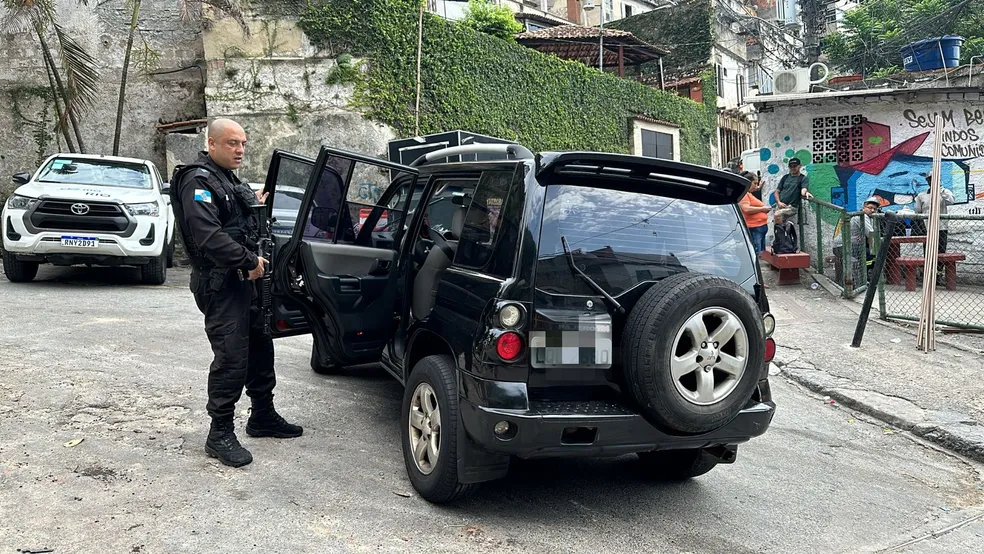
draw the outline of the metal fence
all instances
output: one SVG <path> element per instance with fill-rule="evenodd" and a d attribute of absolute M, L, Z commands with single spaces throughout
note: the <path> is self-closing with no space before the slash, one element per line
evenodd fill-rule
<path fill-rule="evenodd" d="M 927 215 L 900 214 L 892 239 L 885 245 L 886 219 L 880 212 L 866 219 L 862 212 L 849 212 L 838 206 L 816 199 L 804 200 L 798 219 L 800 250 L 811 254 L 811 270 L 830 279 L 840 290 L 843 297 L 859 300 L 866 289 L 874 259 L 883 246 L 888 248 L 885 267 L 878 283 L 878 308 L 882 319 L 919 321 L 922 305 Z M 939 262 L 934 270 L 936 324 L 945 326 L 984 330 L 984 215 L 941 214 L 941 232 L 939 250 Z"/>
<path fill-rule="evenodd" d="M 984 215 L 941 215 L 937 268 L 925 268 L 926 216 L 908 215 L 897 225 L 893 236 L 887 245 L 880 235 L 875 237 L 879 248 L 888 248 L 884 271 L 879 283 L 879 309 L 882 318 L 918 321 L 921 313 L 925 271 L 934 272 L 936 324 L 961 328 L 984 329 Z M 879 220 L 878 231 L 884 231 L 884 219 L 879 213 L 874 219 Z"/>
<path fill-rule="evenodd" d="M 805 200 L 799 212 L 799 228 L 800 250 L 810 253 L 812 268 L 815 272 L 830 278 L 841 291 L 843 296 L 849 298 L 867 290 L 867 274 L 863 271 L 866 264 L 859 254 L 860 228 L 856 223 L 852 226 L 852 221 L 860 221 L 861 212 L 847 212 L 844 208 L 814 198 Z M 850 248 L 844 248 L 843 244 L 849 244 Z"/>

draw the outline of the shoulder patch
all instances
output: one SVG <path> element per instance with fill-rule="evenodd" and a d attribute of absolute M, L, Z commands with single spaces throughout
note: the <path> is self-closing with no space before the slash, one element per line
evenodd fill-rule
<path fill-rule="evenodd" d="M 198 168 L 194 176 L 197 177 L 206 177 L 206 178 L 210 176 L 210 172 L 207 169 L 203 168 Z"/>
<path fill-rule="evenodd" d="M 212 203 L 212 195 L 210 191 L 206 189 L 195 189 L 194 194 L 194 200 L 197 202 L 208 203 Z"/>

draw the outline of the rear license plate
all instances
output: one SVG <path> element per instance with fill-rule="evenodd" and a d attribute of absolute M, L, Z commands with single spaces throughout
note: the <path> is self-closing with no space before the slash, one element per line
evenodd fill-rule
<path fill-rule="evenodd" d="M 594 330 L 565 330 L 531 331 L 530 336 L 531 364 L 535 367 L 553 367 L 574 366 L 588 368 L 608 368 L 612 366 L 613 344 L 610 326 L 598 326 Z"/>
<path fill-rule="evenodd" d="M 72 236 L 61 236 L 61 246 L 88 248 L 93 248 L 98 247 L 98 238 L 94 237 Z"/>

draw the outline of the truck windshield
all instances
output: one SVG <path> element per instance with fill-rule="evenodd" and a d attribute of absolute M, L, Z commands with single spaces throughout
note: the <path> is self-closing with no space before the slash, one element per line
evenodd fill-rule
<path fill-rule="evenodd" d="M 140 189 L 150 189 L 154 187 L 149 168 L 145 165 L 112 160 L 103 160 L 79 158 L 55 157 L 43 168 L 38 177 L 38 182 L 52 182 L 84 185 L 115 186 Z"/>
<path fill-rule="evenodd" d="M 610 295 L 617 296 L 642 282 L 662 279 L 673 274 L 687 271 L 714 274 L 742 283 L 755 274 L 754 260 L 736 207 L 731 205 L 717 206 L 647 194 L 578 186 L 552 185 L 547 187 L 543 215 L 535 285 L 546 293 L 597 296 L 590 285 L 571 268 L 565 254 L 562 236 L 566 239 L 577 266 Z"/>

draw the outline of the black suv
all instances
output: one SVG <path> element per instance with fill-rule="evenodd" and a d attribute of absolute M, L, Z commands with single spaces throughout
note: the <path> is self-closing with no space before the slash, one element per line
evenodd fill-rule
<path fill-rule="evenodd" d="M 486 144 L 447 148 L 426 154 L 408 166 L 325 147 L 315 160 L 279 151 L 274 153 L 265 186 L 270 214 L 298 210 L 293 228 L 276 225 L 272 325 L 276 337 L 313 333 L 312 369 L 328 374 L 347 366 L 379 361 L 405 387 L 399 426 L 408 479 L 423 498 L 439 504 L 461 498 L 482 482 L 505 476 L 512 458 L 637 454 L 654 476 L 688 479 L 735 460 L 738 444 L 765 433 L 775 412 L 766 369 L 776 347 L 770 337 L 774 328 L 755 254 L 737 205 L 750 183 L 734 173 L 648 157 L 585 152 L 533 154 L 517 144 Z M 301 201 L 277 198 L 280 185 L 305 190 Z M 492 161 L 454 161 L 463 157 L 498 156 Z"/>

